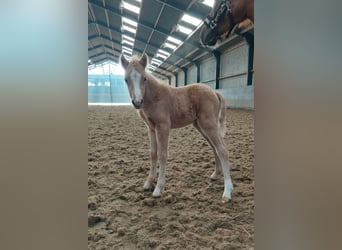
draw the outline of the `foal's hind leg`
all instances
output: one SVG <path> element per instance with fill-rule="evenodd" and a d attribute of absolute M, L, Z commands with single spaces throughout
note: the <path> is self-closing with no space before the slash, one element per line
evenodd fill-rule
<path fill-rule="evenodd" d="M 223 139 L 220 135 L 219 133 L 217 124 L 212 122 L 213 119 L 202 119 L 204 120 L 199 120 L 198 124 L 202 131 L 208 138 L 211 142 L 215 149 L 222 167 L 222 169 L 224 177 L 224 192 L 222 198 L 222 200 L 224 203 L 229 201 L 231 198 L 231 193 L 233 189 L 233 185 L 231 179 L 229 169 L 228 152 L 226 149 Z"/>
<path fill-rule="evenodd" d="M 156 176 L 157 170 L 157 143 L 155 131 L 153 129 L 149 128 L 148 135 L 149 133 L 150 143 L 150 147 L 151 161 L 151 165 L 149 174 L 147 179 L 144 184 L 143 188 L 148 191 L 151 187 L 151 185 L 154 180 Z"/>
<path fill-rule="evenodd" d="M 159 197 L 164 188 L 165 182 L 166 168 L 168 144 L 170 127 L 169 124 L 161 124 L 156 126 L 156 131 L 157 145 L 157 152 L 159 164 L 159 174 L 157 184 L 154 191 L 152 195 L 154 197 Z"/>
<path fill-rule="evenodd" d="M 203 137 L 207 140 L 214 152 L 215 160 L 215 170 L 210 177 L 212 180 L 216 180 L 218 177 L 218 175 L 222 174 L 222 170 L 221 163 L 218 156 L 214 146 L 213 145 L 209 139 L 203 132 L 197 123 L 197 121 L 193 124 L 196 129 L 201 133 Z"/>

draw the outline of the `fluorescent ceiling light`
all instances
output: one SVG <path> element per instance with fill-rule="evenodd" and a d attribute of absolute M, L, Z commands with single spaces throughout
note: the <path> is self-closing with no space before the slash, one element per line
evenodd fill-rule
<path fill-rule="evenodd" d="M 123 39 L 122 42 L 122 44 L 127 44 L 133 47 L 134 45 L 134 43 L 130 41 Z"/>
<path fill-rule="evenodd" d="M 90 61 L 92 60 L 88 59 L 88 63 L 92 62 Z"/>
<path fill-rule="evenodd" d="M 130 57 L 131 55 L 132 57 L 132 53 L 125 51 L 122 52 Z"/>
<path fill-rule="evenodd" d="M 134 42 L 135 40 L 135 39 L 129 36 L 123 34 L 122 37 L 124 39 Z"/>
<path fill-rule="evenodd" d="M 161 58 L 165 60 L 165 59 L 168 57 L 162 54 L 158 53 L 157 52 L 156 57 L 157 57 Z"/>
<path fill-rule="evenodd" d="M 164 46 L 172 49 L 172 50 L 176 48 L 177 46 L 167 42 L 166 43 L 165 41 Z"/>
<path fill-rule="evenodd" d="M 132 20 L 125 17 L 122 17 L 122 21 L 127 24 L 137 27 L 137 22 Z"/>
<path fill-rule="evenodd" d="M 124 1 L 123 2 L 123 8 L 124 8 L 137 14 L 141 13 L 140 12 L 140 8 L 134 5 L 128 3 Z"/>
<path fill-rule="evenodd" d="M 201 3 L 204 4 L 212 8 L 214 6 L 215 0 L 205 0 Z"/>
<path fill-rule="evenodd" d="M 151 64 L 153 64 L 157 66 L 157 68 L 160 64 L 161 63 L 151 62 Z"/>
<path fill-rule="evenodd" d="M 191 33 L 193 31 L 191 29 L 187 28 L 186 27 L 181 25 L 177 25 L 177 31 L 187 34 L 187 35 Z"/>
<path fill-rule="evenodd" d="M 162 61 L 155 58 L 152 58 L 151 62 L 152 61 L 153 62 L 162 63 Z"/>
<path fill-rule="evenodd" d="M 152 59 L 151 64 L 156 64 L 154 65 L 158 66 L 163 62 L 161 61 L 156 59 L 154 60 L 153 61 Z"/>
<path fill-rule="evenodd" d="M 126 52 L 130 53 L 134 52 L 132 51 L 134 50 L 124 47 L 123 46 L 122 51 L 126 51 Z"/>
<path fill-rule="evenodd" d="M 133 51 L 134 50 L 124 47 L 123 46 L 122 50 L 125 51 L 132 53 Z"/>
<path fill-rule="evenodd" d="M 197 18 L 191 16 L 187 14 L 184 14 L 182 18 L 180 19 L 183 21 L 195 26 L 198 26 L 201 22 L 201 20 Z"/>
<path fill-rule="evenodd" d="M 180 44 L 181 42 L 182 41 L 171 36 L 168 36 L 167 40 L 176 44 Z"/>
<path fill-rule="evenodd" d="M 123 27 L 123 29 L 135 34 L 136 33 L 136 29 L 130 27 L 125 25 L 121 26 Z"/>
<path fill-rule="evenodd" d="M 166 51 L 159 49 L 158 52 L 167 56 L 170 56 L 170 53 Z"/>

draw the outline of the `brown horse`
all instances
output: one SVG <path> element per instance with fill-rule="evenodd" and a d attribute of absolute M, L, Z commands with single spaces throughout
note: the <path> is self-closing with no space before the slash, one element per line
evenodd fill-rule
<path fill-rule="evenodd" d="M 200 40 L 203 45 L 208 46 L 213 46 L 216 44 L 217 40 L 222 38 L 223 36 L 228 37 L 232 30 L 236 25 L 235 33 L 238 33 L 251 22 L 254 22 L 254 0 L 220 0 L 216 1 L 211 11 L 204 21 L 204 24 L 201 31 L 200 36 Z"/>
<path fill-rule="evenodd" d="M 168 144 L 170 129 L 179 128 L 191 124 L 201 133 L 211 146 L 214 151 L 216 165 L 215 170 L 211 176 L 212 179 L 217 179 L 217 176 L 223 172 L 224 178 L 224 190 L 222 201 L 226 202 L 230 199 L 233 188 L 229 170 L 228 153 L 223 139 L 225 127 L 225 101 L 222 95 L 216 92 L 209 87 L 203 84 L 195 84 L 187 86 L 175 88 L 158 82 L 153 76 L 145 71 L 148 59 L 145 53 L 141 58 L 134 56 L 129 62 L 122 54 L 120 57 L 121 64 L 125 70 L 125 78 L 133 106 L 137 109 L 140 116 L 148 127 L 148 132 L 150 140 L 150 149 L 152 162 L 147 180 L 143 186 L 145 190 L 149 190 L 157 175 L 157 161 L 159 161 L 159 174 L 156 186 L 152 195 L 154 197 L 160 196 L 165 184 L 165 179 L 167 156 Z"/>

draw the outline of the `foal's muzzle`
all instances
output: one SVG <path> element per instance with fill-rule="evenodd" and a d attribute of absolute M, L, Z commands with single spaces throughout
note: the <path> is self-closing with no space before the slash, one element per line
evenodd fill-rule
<path fill-rule="evenodd" d="M 135 108 L 138 109 L 142 106 L 143 102 L 143 99 L 139 100 L 132 100 L 132 103 Z"/>

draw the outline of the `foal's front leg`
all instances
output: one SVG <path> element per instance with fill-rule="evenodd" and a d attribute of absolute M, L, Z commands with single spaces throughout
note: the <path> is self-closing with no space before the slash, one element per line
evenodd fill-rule
<path fill-rule="evenodd" d="M 157 146 L 157 152 L 159 164 L 159 174 L 157 184 L 154 191 L 152 195 L 154 197 L 160 197 L 162 191 L 163 191 L 165 183 L 166 168 L 167 156 L 168 144 L 170 127 L 167 123 L 162 125 L 156 126 L 156 135 L 158 148 Z"/>
<path fill-rule="evenodd" d="M 151 164 L 150 171 L 148 177 L 143 186 L 144 190 L 149 190 L 151 187 L 151 185 L 154 180 L 156 176 L 157 170 L 157 143 L 155 130 L 151 128 L 149 128 L 148 135 L 149 133 L 150 142 L 150 146 Z"/>

